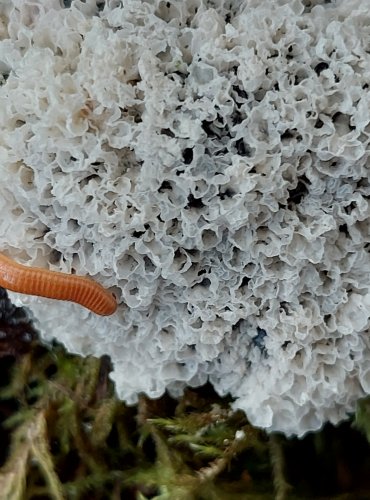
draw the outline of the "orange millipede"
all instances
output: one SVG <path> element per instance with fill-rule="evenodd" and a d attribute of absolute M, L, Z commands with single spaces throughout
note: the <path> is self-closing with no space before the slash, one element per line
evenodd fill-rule
<path fill-rule="evenodd" d="M 14 261 L 10 258 L 0 254 L 0 287 L 19 293 L 40 296 L 60 300 L 71 301 L 79 304 L 97 314 L 102 315 L 111 315 L 117 310 L 117 303 L 115 297 L 102 286 L 93 280 L 86 277 L 71 275 L 59 272 L 25 266 Z"/>

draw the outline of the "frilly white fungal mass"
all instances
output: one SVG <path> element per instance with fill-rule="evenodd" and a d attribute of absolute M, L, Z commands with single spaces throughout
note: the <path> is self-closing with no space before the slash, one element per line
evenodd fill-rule
<path fill-rule="evenodd" d="M 31 297 L 20 297 L 38 319 L 44 338 L 55 336 L 75 353 L 111 356 L 114 366 L 113 376 L 119 396 L 132 405 L 141 391 L 154 398 L 168 390 L 173 396 L 209 380 L 220 394 L 232 394 L 235 408 L 242 408 L 254 425 L 298 436 L 320 427 L 325 421 L 338 422 L 354 409 L 357 399 L 370 392 L 370 158 L 370 13 L 368 0 L 186 0 L 69 0 L 4 0 L 0 8 L 0 237 L 1 249 L 24 263 L 92 277 L 117 294 L 120 305 L 117 314 L 102 319 L 72 304 Z"/>

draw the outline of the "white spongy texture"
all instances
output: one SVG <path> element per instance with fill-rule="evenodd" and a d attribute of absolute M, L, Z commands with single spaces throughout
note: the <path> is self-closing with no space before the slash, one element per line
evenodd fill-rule
<path fill-rule="evenodd" d="M 133 405 L 141 392 L 157 398 L 167 389 L 175 397 L 187 386 L 199 386 L 210 380 L 218 393 L 235 397 L 234 407 L 243 409 L 252 423 L 268 430 L 300 435 L 319 428 L 326 420 L 336 424 L 354 410 L 357 399 L 370 393 L 370 162 L 370 14 L 368 0 L 171 0 L 75 1 L 43 0 L 8 0 L 0 3 L 0 214 L 0 250 L 28 265 L 91 276 L 118 295 L 120 306 L 112 317 L 100 317 L 75 304 L 19 295 L 16 299 L 30 308 L 45 339 L 57 338 L 75 353 L 111 356 L 118 396 Z"/>

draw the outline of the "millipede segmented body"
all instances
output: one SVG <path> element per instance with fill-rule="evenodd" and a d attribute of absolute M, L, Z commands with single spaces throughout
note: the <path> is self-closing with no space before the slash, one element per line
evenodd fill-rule
<path fill-rule="evenodd" d="M 117 303 L 113 294 L 108 291 L 98 283 L 89 278 L 38 268 L 29 267 L 15 262 L 10 258 L 0 254 L 0 287 L 19 293 L 39 296 L 48 298 L 75 302 L 87 308 L 93 312 L 100 315 L 111 315 L 117 310 Z"/>

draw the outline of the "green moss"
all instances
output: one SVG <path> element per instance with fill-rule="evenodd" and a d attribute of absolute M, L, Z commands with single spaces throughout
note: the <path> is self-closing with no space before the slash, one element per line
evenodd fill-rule
<path fill-rule="evenodd" d="M 46 498 L 75 500 L 94 499 L 220 500 L 338 498 L 345 489 L 348 498 L 360 498 L 365 486 L 361 481 L 352 497 L 350 492 L 353 485 L 332 484 L 332 488 L 316 488 L 319 471 L 313 474 L 309 482 L 297 465 L 302 462 L 307 469 L 307 477 L 314 468 L 313 463 L 327 456 L 334 469 L 343 459 L 340 448 L 330 449 L 327 429 L 303 440 L 290 440 L 278 435 L 267 436 L 264 432 L 251 426 L 243 413 L 230 411 L 230 400 L 218 397 L 209 385 L 197 390 L 187 390 L 182 398 L 174 400 L 167 396 L 151 401 L 143 396 L 136 407 L 128 407 L 116 398 L 113 385 L 109 379 L 110 364 L 106 357 L 100 358 L 72 356 L 57 344 L 45 349 L 36 341 L 30 350 L 3 366 L 5 384 L 0 391 L 1 431 L 5 442 L 9 442 L 0 475 L 0 490 L 4 499 L 21 500 Z M 369 401 L 364 399 L 359 405 L 355 423 L 370 438 Z M 306 463 L 307 453 L 303 448 L 309 441 L 314 460 Z M 363 464 L 369 459 L 368 445 L 363 443 Z"/>

